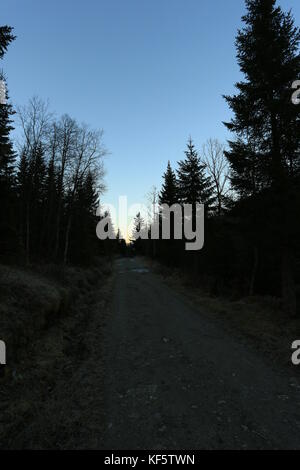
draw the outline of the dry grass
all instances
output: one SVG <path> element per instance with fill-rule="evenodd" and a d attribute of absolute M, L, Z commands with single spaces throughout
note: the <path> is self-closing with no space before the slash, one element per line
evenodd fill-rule
<path fill-rule="evenodd" d="M 65 289 L 61 288 L 32 272 L 10 267 L 0 266 L 0 293 L 1 297 L 0 306 L 0 325 L 1 339 L 5 341 L 7 345 L 9 357 L 12 362 L 17 362 L 24 349 L 30 342 L 35 340 L 35 334 L 43 329 L 51 319 L 59 314 L 66 297 Z"/>
<path fill-rule="evenodd" d="M 70 267 L 63 269 L 54 265 L 36 266 L 30 270 L 0 266 L 0 339 L 6 340 L 7 350 L 7 360 L 6 375 L 0 382 L 0 409 L 1 417 L 0 438 L 0 448 L 60 448 L 75 439 L 82 410 L 78 409 L 77 402 L 81 396 L 85 397 L 85 367 L 83 363 L 89 356 L 87 333 L 89 327 L 93 333 L 95 328 L 91 324 L 96 309 L 100 323 L 104 314 L 104 300 L 110 295 L 105 290 L 110 278 L 111 267 L 106 260 L 100 260 L 97 265 L 89 269 Z M 101 327 L 97 333 L 96 351 L 101 350 Z M 76 390 L 79 396 L 71 400 Z M 99 376 L 104 375 L 99 367 Z"/>

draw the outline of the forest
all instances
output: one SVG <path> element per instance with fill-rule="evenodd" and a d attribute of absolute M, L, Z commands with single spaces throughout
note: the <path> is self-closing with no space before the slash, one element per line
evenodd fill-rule
<path fill-rule="evenodd" d="M 0 151 L 1 225 L 1 261 L 5 263 L 15 263 L 21 265 L 50 262 L 64 264 L 71 263 L 88 266 L 98 254 L 105 252 L 105 245 L 100 247 L 95 236 L 96 214 L 100 195 L 104 189 L 103 177 L 104 173 L 103 158 L 107 153 L 103 141 L 103 131 L 90 129 L 86 124 L 80 124 L 66 114 L 57 119 L 49 110 L 49 104 L 35 96 L 26 105 L 13 109 L 8 99 L 8 88 L 5 77 L 2 71 L 1 79 L 5 93 L 4 101 L 0 106 L 1 118 Z M 15 40 L 12 27 L 4 26 L 0 28 L 1 54 L 0 59 L 4 56 L 10 43 Z M 15 119 L 21 132 L 17 141 L 13 143 L 11 137 Z"/>
<path fill-rule="evenodd" d="M 295 25 L 291 13 L 285 13 L 273 2 L 254 2 L 250 0 L 246 2 L 248 11 L 243 20 L 244 26 L 236 36 L 236 56 L 244 80 L 236 84 L 236 94 L 224 97 L 232 112 L 232 120 L 223 124 L 232 132 L 232 139 L 226 145 L 212 138 L 198 152 L 190 137 L 184 158 L 174 170 L 169 163 L 163 176 L 163 186 L 156 196 L 160 204 L 192 204 L 201 203 L 205 205 L 205 247 L 197 253 L 185 253 L 183 242 L 174 239 L 154 242 L 135 241 L 136 250 L 156 258 L 169 265 L 192 271 L 213 295 L 243 296 L 256 294 L 282 297 L 286 314 L 296 315 L 300 269 L 299 228 L 300 107 L 292 101 L 292 85 L 300 77 L 299 30 Z M 26 106 L 13 109 L 6 96 L 5 103 L 0 105 L 1 119 L 0 124 L 1 260 L 6 263 L 29 264 L 35 262 L 43 262 L 89 264 L 98 253 L 119 250 L 110 242 L 106 244 L 95 238 L 96 212 L 99 196 L 104 190 L 104 172 L 103 159 L 107 152 L 103 142 L 103 131 L 89 129 L 66 114 L 57 119 L 51 114 L 47 105 L 41 98 L 33 97 Z M 1 60 L 15 38 L 12 26 L 2 26 L 0 32 Z M 13 143 L 11 136 L 15 119 L 22 133 L 17 143 Z M 144 224 L 143 220 L 136 219 L 136 228 Z M 7 83 L 2 72 L 2 82 Z"/>
<path fill-rule="evenodd" d="M 194 449 L 299 448 L 299 380 L 294 367 L 299 364 L 299 342 L 296 338 L 300 314 L 300 31 L 291 11 L 285 12 L 276 0 L 244 0 L 245 11 L 234 45 L 240 80 L 234 84 L 234 92 L 222 96 L 231 117 L 221 124 L 231 137 L 226 143 L 213 136 L 197 147 L 194 135 L 187 135 L 181 159 L 175 165 L 173 155 L 167 154 L 159 171 L 162 185 L 148 193 L 148 202 L 155 211 L 146 216 L 141 212 L 136 214 L 129 242 L 101 203 L 113 177 L 106 173 L 106 157 L 112 158 L 102 128 L 94 128 L 65 113 L 54 113 L 44 97 L 34 96 L 24 105 L 11 104 L 9 80 L 3 70 L 0 74 L 0 348 L 8 359 L 0 363 L 0 446 L 9 449 Z M 186 250 L 187 237 L 176 237 L 175 214 L 171 211 L 169 240 L 163 236 L 164 208 L 191 206 L 190 222 L 195 229 L 198 204 L 204 205 L 204 246 L 199 250 Z M 116 10 L 105 2 L 88 1 L 90 10 L 79 3 L 72 13 L 82 29 L 81 37 L 71 21 L 67 25 L 76 37 L 85 38 L 84 14 L 92 23 L 94 9 L 101 18 L 110 18 L 110 33 L 114 36 Z M 10 53 L 10 46 L 23 38 L 12 24 L 0 26 L 0 62 Z M 140 154 L 127 185 L 133 187 L 144 170 L 145 158 Z M 98 240 L 96 232 L 99 217 L 108 221 L 107 234 L 114 223 L 113 236 Z M 117 37 L 138 62 L 145 58 L 118 32 Z M 139 24 L 139 15 L 148 26 L 148 10 L 134 10 L 129 20 Z M 140 235 L 150 234 L 152 222 L 158 225 L 158 237 L 154 239 Z M 155 10 L 155 22 L 159 15 L 160 1 L 146 6 Z M 200 7 L 211 8 L 212 2 L 203 2 Z M 134 148 L 137 131 L 131 128 Z M 198 12 L 199 2 L 191 1 L 193 8 Z M 137 4 L 128 1 L 128 11 Z M 148 34 L 146 29 L 135 34 Z"/>
<path fill-rule="evenodd" d="M 232 120 L 224 124 L 232 134 L 232 139 L 225 145 L 214 139 L 208 140 L 198 152 L 192 140 L 188 141 L 184 159 L 173 170 L 169 162 L 163 178 L 163 185 L 157 196 L 160 204 L 195 204 L 200 203 L 205 204 L 205 247 L 197 253 L 186 253 L 183 241 L 174 240 L 148 241 L 136 240 L 137 250 L 155 256 L 168 265 L 182 268 L 200 280 L 199 284 L 204 285 L 211 294 L 238 297 L 257 295 L 268 295 L 281 298 L 287 316 L 297 314 L 297 296 L 299 305 L 300 257 L 299 247 L 300 181 L 300 106 L 294 103 L 292 86 L 300 75 L 300 59 L 299 50 L 300 30 L 295 25 L 291 13 L 285 13 L 273 2 L 260 2 L 248 0 L 246 4 L 249 12 L 243 17 L 244 28 L 239 31 L 236 40 L 237 62 L 245 79 L 235 85 L 236 94 L 224 97 L 232 112 Z M 138 214 L 135 223 L 137 233 L 145 223 Z"/>

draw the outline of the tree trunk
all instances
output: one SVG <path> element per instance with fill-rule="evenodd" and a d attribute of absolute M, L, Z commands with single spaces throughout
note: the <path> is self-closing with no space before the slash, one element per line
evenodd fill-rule
<path fill-rule="evenodd" d="M 66 232 L 65 242 L 64 253 L 63 262 L 65 266 L 67 263 L 68 254 L 69 244 L 69 240 L 70 236 L 71 224 L 72 218 L 70 214 L 70 218 L 69 216 Z"/>
<path fill-rule="evenodd" d="M 291 316 L 296 316 L 297 310 L 296 292 L 292 269 L 291 253 L 288 246 L 284 246 L 282 253 L 282 296 L 284 308 L 287 314 Z"/>
<path fill-rule="evenodd" d="M 30 211 L 29 204 L 27 204 L 26 213 L 26 265 L 29 265 L 30 259 Z"/>
<path fill-rule="evenodd" d="M 54 254 L 56 260 L 58 257 L 59 246 L 60 222 L 60 214 L 61 210 L 59 205 L 58 210 L 56 222 L 55 243 Z"/>
<path fill-rule="evenodd" d="M 217 197 L 218 201 L 218 216 L 220 217 L 222 213 L 222 200 L 221 195 L 219 192 Z"/>

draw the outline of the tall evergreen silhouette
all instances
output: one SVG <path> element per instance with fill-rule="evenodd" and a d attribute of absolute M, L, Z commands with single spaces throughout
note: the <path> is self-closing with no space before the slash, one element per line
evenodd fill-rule
<path fill-rule="evenodd" d="M 179 201 L 184 204 L 191 204 L 194 206 L 198 203 L 205 204 L 207 214 L 208 213 L 213 202 L 213 195 L 212 182 L 205 172 L 205 164 L 202 163 L 199 157 L 191 138 L 190 138 L 187 145 L 187 149 L 185 152 L 186 157 L 184 160 L 177 162 L 179 167 L 177 171 L 178 183 L 178 191 Z"/>
<path fill-rule="evenodd" d="M 14 192 L 15 178 L 15 161 L 16 157 L 10 136 L 13 129 L 12 122 L 12 117 L 14 113 L 11 106 L 8 101 L 8 96 L 5 77 L 1 72 L 0 77 L 2 87 L 1 91 L 0 112 L 0 206 L 1 204 L 0 221 L 1 235 L 2 239 L 0 243 L 0 256 L 10 256 L 11 252 L 16 250 L 17 237 L 14 226 L 15 214 L 15 196 Z M 9 45 L 16 37 L 12 34 L 13 29 L 7 25 L 0 28 L 0 59 L 2 59 L 7 50 Z"/>
<path fill-rule="evenodd" d="M 299 171 L 299 151 L 300 113 L 299 108 L 291 103 L 291 86 L 294 80 L 300 76 L 300 58 L 299 51 L 300 31 L 294 24 L 291 13 L 284 13 L 280 7 L 276 7 L 276 0 L 246 0 L 247 14 L 243 17 L 244 27 L 237 35 L 236 43 L 238 64 L 245 79 L 236 84 L 237 94 L 225 97 L 234 115 L 233 119 L 226 125 L 228 129 L 236 134 L 237 139 L 229 143 L 231 148 L 227 155 L 232 171 L 232 181 L 237 190 L 241 193 L 258 191 L 264 187 L 274 184 L 282 188 L 283 181 L 289 175 Z"/>
<path fill-rule="evenodd" d="M 163 183 L 161 191 L 159 195 L 159 200 L 160 204 L 166 204 L 170 206 L 178 202 L 178 191 L 176 175 L 171 166 L 170 162 L 169 160 L 167 167 L 167 169 L 163 176 Z"/>
<path fill-rule="evenodd" d="M 225 125 L 237 137 L 229 143 L 230 148 L 226 155 L 230 164 L 232 183 L 240 197 L 254 196 L 253 202 L 247 204 L 246 209 L 252 218 L 253 243 L 258 244 L 262 234 L 272 242 L 274 253 L 279 254 L 280 268 L 273 266 L 281 275 L 281 289 L 287 312 L 295 313 L 296 301 L 292 267 L 293 251 L 295 247 L 295 233 L 297 206 L 299 199 L 300 109 L 291 103 L 291 85 L 300 75 L 300 58 L 299 51 L 300 31 L 295 25 L 291 13 L 284 13 L 274 0 L 246 0 L 247 13 L 243 18 L 244 27 L 238 32 L 236 43 L 238 64 L 245 80 L 236 84 L 237 94 L 225 97 L 234 115 L 233 119 Z M 268 222 L 259 215 L 262 210 L 268 214 Z M 254 225 L 259 229 L 255 234 Z"/>

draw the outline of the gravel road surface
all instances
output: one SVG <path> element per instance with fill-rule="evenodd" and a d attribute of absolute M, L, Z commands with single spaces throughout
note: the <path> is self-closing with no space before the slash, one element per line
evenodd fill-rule
<path fill-rule="evenodd" d="M 105 391 L 106 432 L 101 446 L 105 449 L 186 449 L 277 449 L 300 448 L 300 380 L 279 369 L 275 371 L 261 355 L 243 340 L 232 334 L 218 322 L 188 303 L 184 296 L 166 285 L 159 276 L 154 273 L 138 259 L 125 258 L 117 260 L 112 313 L 107 330 L 107 346 Z"/>

